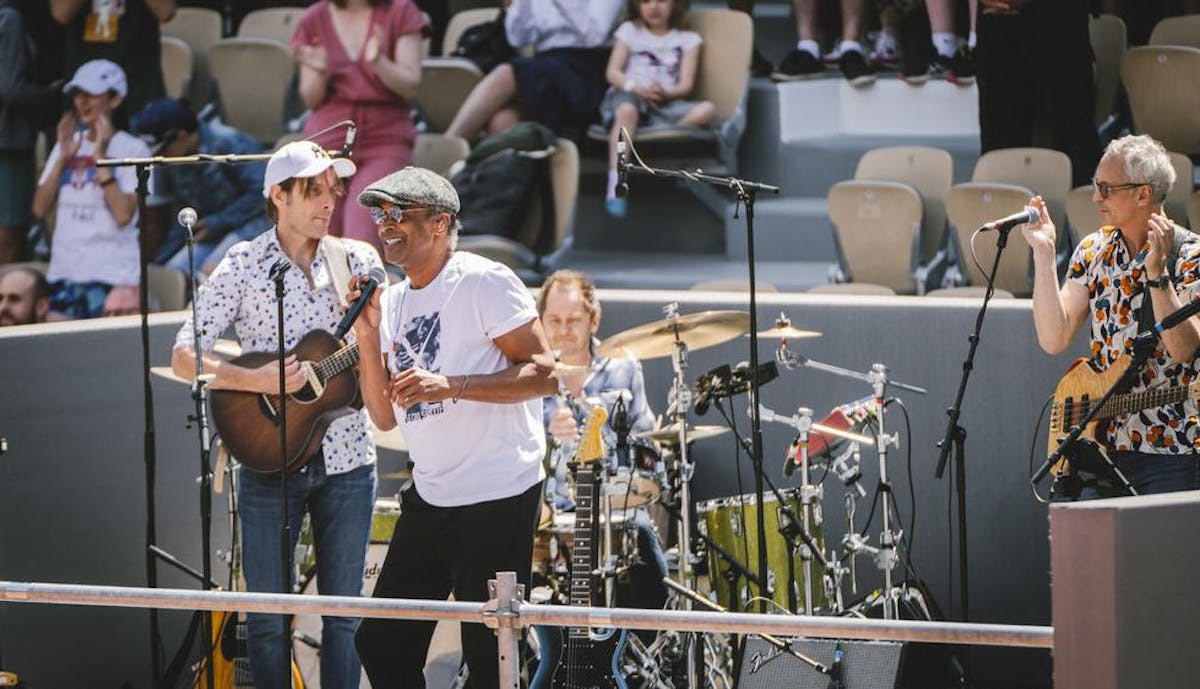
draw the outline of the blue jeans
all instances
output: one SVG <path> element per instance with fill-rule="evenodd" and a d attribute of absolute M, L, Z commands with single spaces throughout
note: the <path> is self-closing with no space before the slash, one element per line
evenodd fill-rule
<path fill-rule="evenodd" d="M 1200 489 L 1200 455 L 1195 454 L 1181 455 L 1164 455 L 1130 452 L 1113 452 L 1109 456 L 1115 466 L 1125 477 L 1139 495 L 1145 495 Z M 1117 478 L 1102 476 L 1090 481 L 1085 477 L 1078 499 L 1083 500 L 1129 495 Z"/>
<path fill-rule="evenodd" d="M 291 539 L 289 552 L 294 552 L 305 510 L 310 513 L 317 559 L 317 580 L 319 593 L 327 595 L 360 596 L 362 591 L 365 561 L 376 492 L 375 465 L 364 466 L 340 475 L 326 476 L 322 454 L 318 454 L 305 468 L 288 478 L 288 517 Z M 280 478 L 239 469 L 239 499 L 244 573 L 250 592 L 279 592 L 282 583 L 280 537 L 282 515 Z M 255 684 L 259 689 L 290 689 L 290 673 L 284 668 L 284 642 L 290 643 L 290 619 L 284 616 L 252 613 L 247 616 L 247 647 Z M 332 689 L 358 689 L 361 667 L 353 644 L 358 618 L 323 617 L 321 648 L 321 686 Z"/>

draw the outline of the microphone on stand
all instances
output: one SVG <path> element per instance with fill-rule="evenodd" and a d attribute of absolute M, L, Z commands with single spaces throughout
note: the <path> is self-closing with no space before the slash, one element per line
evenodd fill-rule
<path fill-rule="evenodd" d="M 383 268 L 376 266 L 369 271 L 367 283 L 360 287 L 360 296 L 349 307 L 341 320 L 336 327 L 334 334 L 335 338 L 341 340 L 349 330 L 380 284 L 386 280 L 386 274 Z"/>
<path fill-rule="evenodd" d="M 1007 231 L 1018 225 L 1038 222 L 1040 218 L 1040 212 L 1035 208 L 1031 206 L 1026 206 L 1023 210 L 1003 218 L 986 223 L 981 227 L 981 231 Z"/>
<path fill-rule="evenodd" d="M 629 435 L 631 428 L 625 404 L 625 394 L 623 393 L 618 396 L 613 408 L 611 419 L 611 426 L 616 436 L 615 450 L 618 467 L 632 467 L 629 455 Z"/>
<path fill-rule="evenodd" d="M 339 154 L 339 157 L 350 159 L 352 157 L 354 144 L 356 137 L 357 127 L 355 123 L 351 121 L 347 128 L 343 146 Z"/>
<path fill-rule="evenodd" d="M 188 232 L 190 236 L 198 219 L 198 215 L 196 210 L 189 206 L 181 209 L 177 215 L 177 219 L 180 225 L 184 227 Z"/>
<path fill-rule="evenodd" d="M 628 177 L 628 165 L 626 149 L 627 145 L 623 128 L 618 134 L 618 140 L 616 144 L 617 158 L 617 182 L 615 188 L 615 194 L 616 198 L 626 198 L 629 192 Z"/>

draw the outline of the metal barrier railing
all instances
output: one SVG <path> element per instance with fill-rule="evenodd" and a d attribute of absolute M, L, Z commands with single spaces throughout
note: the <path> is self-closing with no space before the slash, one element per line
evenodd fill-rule
<path fill-rule="evenodd" d="M 1053 648 L 1053 627 L 1038 626 L 908 621 L 790 615 L 536 605 L 525 603 L 514 572 L 500 572 L 491 584 L 492 599 L 485 603 L 406 599 L 382 599 L 350 597 L 37 583 L 0 582 L 0 602 L 15 602 L 173 609 L 456 621 L 483 624 L 497 630 L 500 654 L 501 687 L 517 687 L 519 628 L 536 625 L 734 633 L 935 643 Z"/>

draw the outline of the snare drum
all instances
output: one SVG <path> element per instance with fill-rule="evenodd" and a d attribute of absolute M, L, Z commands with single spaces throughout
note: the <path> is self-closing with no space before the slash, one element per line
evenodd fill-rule
<path fill-rule="evenodd" d="M 758 549 L 757 533 L 759 513 L 754 494 L 747 494 L 697 503 L 698 527 L 718 546 L 752 572 L 758 569 Z M 763 495 L 766 508 L 764 520 L 767 544 L 767 597 L 785 609 L 788 604 L 788 545 L 779 530 L 781 520 L 775 495 L 768 493 Z M 731 599 L 730 565 L 714 549 L 709 548 L 710 583 L 721 604 L 729 606 Z M 814 610 L 825 606 L 822 568 L 815 556 L 812 562 L 812 597 Z M 759 595 L 758 585 L 738 577 L 737 610 L 747 610 L 751 598 Z M 797 607 L 801 612 L 804 607 L 804 570 L 802 557 L 798 553 L 792 556 L 795 570 Z M 818 547 L 824 549 L 819 509 L 811 508 L 810 534 Z M 799 519 L 803 519 L 798 489 L 783 489 L 780 493 Z M 800 541 L 800 548 L 808 548 Z"/>

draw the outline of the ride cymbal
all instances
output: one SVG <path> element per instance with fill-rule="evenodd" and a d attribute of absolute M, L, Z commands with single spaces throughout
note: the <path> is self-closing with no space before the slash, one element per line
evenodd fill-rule
<path fill-rule="evenodd" d="M 597 350 L 598 354 L 605 357 L 629 356 L 638 359 L 647 359 L 669 356 L 673 353 L 677 340 L 692 350 L 718 345 L 747 332 L 749 325 L 749 316 L 747 312 L 726 310 L 728 311 L 708 311 L 682 316 L 678 315 L 632 328 L 616 334 L 603 341 Z"/>

